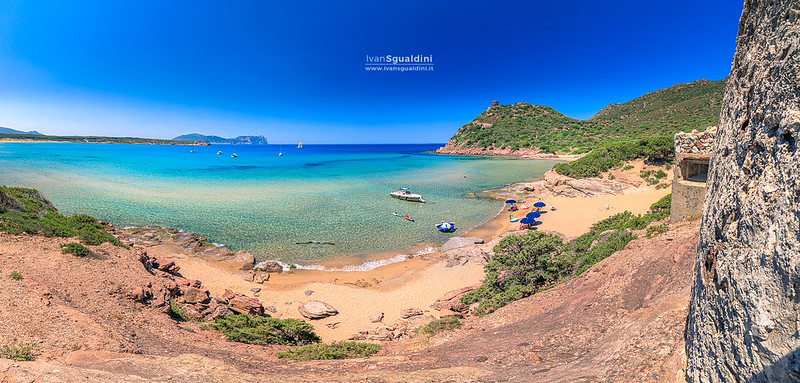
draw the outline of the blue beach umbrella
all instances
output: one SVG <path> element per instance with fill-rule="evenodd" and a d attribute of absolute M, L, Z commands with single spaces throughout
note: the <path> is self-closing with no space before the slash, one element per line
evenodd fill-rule
<path fill-rule="evenodd" d="M 533 219 L 541 217 L 541 214 L 537 212 L 531 212 L 525 215 L 527 216 L 525 217 L 529 218 L 533 218 Z"/>
<path fill-rule="evenodd" d="M 527 217 L 520 220 L 519 221 L 520 223 L 525 224 L 532 224 L 536 222 L 534 218 Z"/>
<path fill-rule="evenodd" d="M 539 201 L 532 205 L 535 207 L 540 207 L 538 208 L 544 207 L 547 205 L 543 202 Z"/>
<path fill-rule="evenodd" d="M 505 203 L 508 204 L 512 204 L 517 202 L 518 201 L 514 200 L 508 199 L 510 200 L 506 200 Z"/>

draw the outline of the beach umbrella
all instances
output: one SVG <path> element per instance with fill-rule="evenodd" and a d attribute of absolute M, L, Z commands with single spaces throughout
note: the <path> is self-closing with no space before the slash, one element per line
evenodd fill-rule
<path fill-rule="evenodd" d="M 537 207 L 542 208 L 540 207 L 544 207 L 547 205 L 543 202 L 539 201 L 540 202 L 537 202 L 532 206 Z"/>
<path fill-rule="evenodd" d="M 506 200 L 505 203 L 508 204 L 512 204 L 517 202 L 518 201 L 514 200 L 508 199 L 510 200 Z"/>
<path fill-rule="evenodd" d="M 536 222 L 534 218 L 527 217 L 520 220 L 519 221 L 520 223 L 525 224 L 532 224 Z"/>
<path fill-rule="evenodd" d="M 531 212 L 525 215 L 527 216 L 525 217 L 529 218 L 533 218 L 533 219 L 541 217 L 541 214 L 537 212 Z"/>

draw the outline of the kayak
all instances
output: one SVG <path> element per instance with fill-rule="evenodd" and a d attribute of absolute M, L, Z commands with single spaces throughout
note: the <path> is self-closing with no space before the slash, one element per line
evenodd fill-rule
<path fill-rule="evenodd" d="M 519 218 L 514 218 L 509 221 L 511 222 L 515 222 L 519 221 Z"/>
<path fill-rule="evenodd" d="M 407 215 L 403 214 L 402 215 L 395 212 L 394 211 L 393 215 L 396 216 L 402 217 L 408 220 L 413 222 L 414 220 L 413 218 Z"/>

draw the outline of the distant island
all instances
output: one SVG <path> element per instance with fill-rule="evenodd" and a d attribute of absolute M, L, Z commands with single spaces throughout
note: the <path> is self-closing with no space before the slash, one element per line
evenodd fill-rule
<path fill-rule="evenodd" d="M 43 134 L 36 131 L 31 131 L 27 132 L 13 129 L 4 127 L 0 127 L 0 134 L 28 134 L 37 135 L 41 135 Z"/>
<path fill-rule="evenodd" d="M 197 133 L 192 133 L 175 137 L 173 140 L 178 141 L 192 141 L 205 142 L 211 144 L 239 144 L 262 145 L 268 144 L 267 140 L 263 135 L 255 136 L 240 136 L 233 138 L 226 138 L 210 135 L 205 135 Z"/>

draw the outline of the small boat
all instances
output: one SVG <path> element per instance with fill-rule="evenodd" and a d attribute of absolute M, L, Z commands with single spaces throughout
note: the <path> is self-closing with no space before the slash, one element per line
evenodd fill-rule
<path fill-rule="evenodd" d="M 414 219 L 411 217 L 405 214 L 402 214 L 402 215 L 395 212 L 391 214 L 395 215 L 393 216 L 398 216 L 406 219 L 410 221 L 414 222 Z"/>
<path fill-rule="evenodd" d="M 299 141 L 297 148 L 300 149 L 304 148 L 303 147 L 303 141 Z"/>
<path fill-rule="evenodd" d="M 282 150 L 282 146 L 281 144 L 278 156 L 283 156 Z"/>
<path fill-rule="evenodd" d="M 444 221 L 439 224 L 435 226 L 439 231 L 443 232 L 450 233 L 454 232 L 456 229 L 455 224 L 451 222 L 444 222 Z"/>
<path fill-rule="evenodd" d="M 398 191 L 392 192 L 389 195 L 396 198 L 409 201 L 424 202 L 422 195 L 409 192 L 408 188 L 400 188 Z"/>
<path fill-rule="evenodd" d="M 235 153 L 234 153 L 230 155 L 232 156 L 230 157 L 235 158 L 239 156 Z"/>
<path fill-rule="evenodd" d="M 215 154 L 220 155 L 224 153 L 221 151 L 219 151 Z"/>

